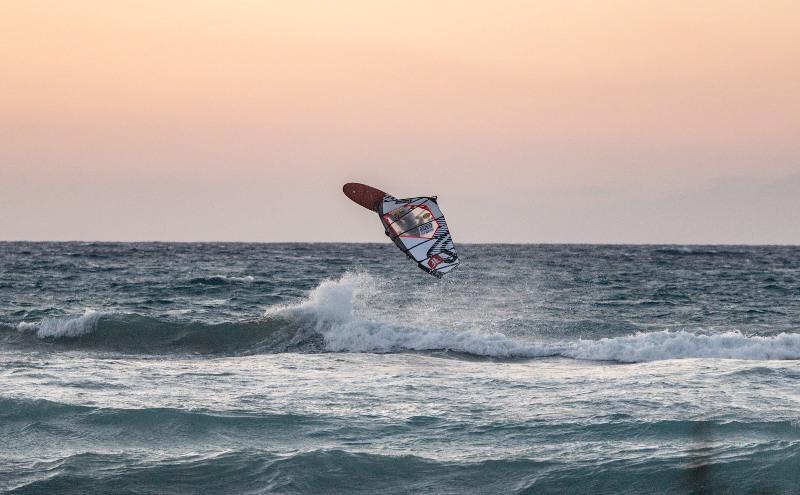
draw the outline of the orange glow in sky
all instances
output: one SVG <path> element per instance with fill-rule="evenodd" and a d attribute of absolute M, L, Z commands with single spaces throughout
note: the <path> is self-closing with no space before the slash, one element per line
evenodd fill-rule
<path fill-rule="evenodd" d="M 383 241 L 382 231 L 341 195 L 341 183 L 363 181 L 400 196 L 438 194 L 458 242 L 800 242 L 800 3 L 787 1 L 496 1 L 148 1 L 31 0 L 5 3 L 0 16 L 0 239 Z"/>

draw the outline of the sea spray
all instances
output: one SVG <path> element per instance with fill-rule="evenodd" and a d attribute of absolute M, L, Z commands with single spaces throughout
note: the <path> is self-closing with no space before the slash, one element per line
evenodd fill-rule
<path fill-rule="evenodd" d="M 43 319 L 40 323 L 23 322 L 19 323 L 17 327 L 19 331 L 24 332 L 34 331 L 38 338 L 75 338 L 93 332 L 97 326 L 97 324 L 103 313 L 87 308 L 83 314 L 78 316 L 56 317 L 51 317 Z"/>
<path fill-rule="evenodd" d="M 323 337 L 326 350 L 334 352 L 375 352 L 449 350 L 481 356 L 502 357 L 536 357 L 554 354 L 553 349 L 513 340 L 499 333 L 487 334 L 447 330 L 420 329 L 386 322 L 357 319 L 354 315 L 355 298 L 372 290 L 376 282 L 373 277 L 362 274 L 345 273 L 340 279 L 323 281 L 309 293 L 307 299 L 295 305 L 281 306 L 267 310 L 266 315 L 307 319 Z"/>
<path fill-rule="evenodd" d="M 693 358 L 714 358 L 767 360 L 800 359 L 800 334 L 781 334 L 770 336 L 746 336 L 737 331 L 709 335 L 700 332 L 674 331 L 639 332 L 634 335 L 594 340 L 566 340 L 551 342 L 515 339 L 498 332 L 463 331 L 417 328 L 391 323 L 354 318 L 354 299 L 368 291 L 375 282 L 372 277 L 347 273 L 338 280 L 325 280 L 311 291 L 307 299 L 295 305 L 283 306 L 268 310 L 266 314 L 307 318 L 323 336 L 326 350 L 337 352 L 389 352 L 446 350 L 480 356 L 500 358 L 529 358 L 555 356 L 585 360 L 632 362 Z"/>
<path fill-rule="evenodd" d="M 347 273 L 337 280 L 327 279 L 319 283 L 302 302 L 292 305 L 280 305 L 266 309 L 265 316 L 309 316 L 319 325 L 331 322 L 347 322 L 353 319 L 353 302 L 357 292 L 363 285 L 371 280 L 369 276 Z"/>

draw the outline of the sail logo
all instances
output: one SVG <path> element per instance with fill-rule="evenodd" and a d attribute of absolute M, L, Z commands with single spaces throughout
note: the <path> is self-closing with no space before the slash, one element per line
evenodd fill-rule
<path fill-rule="evenodd" d="M 439 265 L 444 262 L 443 258 L 437 254 L 430 257 L 427 262 L 428 266 L 430 269 L 434 269 Z"/>

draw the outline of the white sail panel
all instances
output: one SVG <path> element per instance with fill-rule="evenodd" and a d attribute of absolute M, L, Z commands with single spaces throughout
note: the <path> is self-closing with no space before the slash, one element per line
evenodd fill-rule
<path fill-rule="evenodd" d="M 459 263 L 448 227 L 435 197 L 423 197 L 398 199 L 386 194 L 379 208 L 379 213 L 387 234 L 405 254 L 416 262 L 420 268 L 433 275 L 439 277 L 453 269 Z"/>

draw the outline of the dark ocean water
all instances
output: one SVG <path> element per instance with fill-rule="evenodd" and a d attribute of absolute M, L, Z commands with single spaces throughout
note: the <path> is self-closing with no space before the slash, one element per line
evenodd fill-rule
<path fill-rule="evenodd" d="M 800 247 L 459 245 L 463 266 L 440 281 L 420 271 L 390 244 L 196 244 L 0 243 L 0 492 L 23 493 L 692 493 L 800 493 Z"/>

